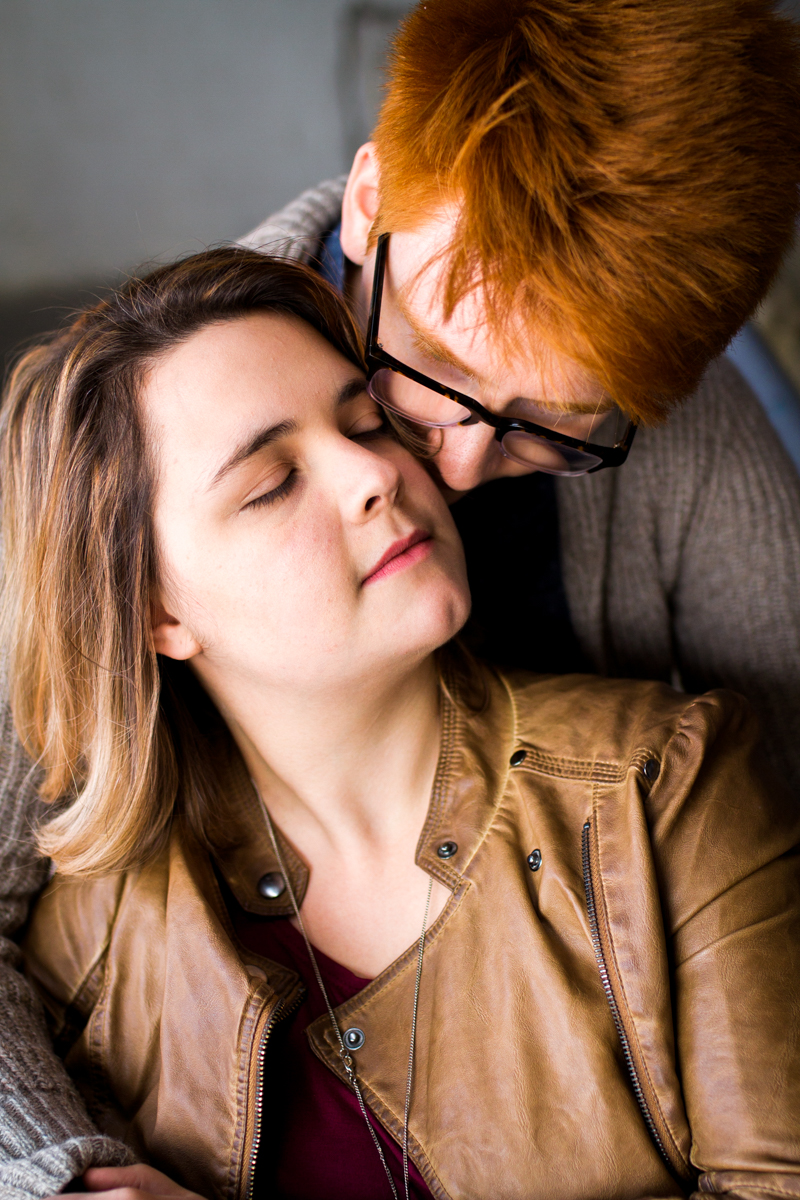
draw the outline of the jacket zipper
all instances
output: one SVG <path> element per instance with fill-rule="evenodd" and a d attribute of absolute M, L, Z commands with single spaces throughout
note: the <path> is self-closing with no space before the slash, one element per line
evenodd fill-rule
<path fill-rule="evenodd" d="M 600 938 L 590 860 L 590 842 L 591 824 L 588 820 L 582 827 L 582 860 L 584 884 L 591 938 L 603 987 L 622 1048 L 635 1096 L 651 1137 L 671 1173 L 675 1174 L 675 1164 L 671 1161 L 657 1130 L 650 1110 L 643 1092 L 617 1002 L 613 990 Z"/>
<path fill-rule="evenodd" d="M 263 1102 L 263 1081 L 265 1056 L 269 1037 L 276 1024 L 287 1017 L 298 1007 L 306 992 L 301 988 L 290 1004 L 284 1008 L 286 1001 L 280 1000 L 262 1029 L 256 1063 L 256 1086 L 254 1130 L 249 1157 L 246 1193 L 246 1200 L 252 1200 L 253 1195 L 256 1163 L 261 1141 Z"/>

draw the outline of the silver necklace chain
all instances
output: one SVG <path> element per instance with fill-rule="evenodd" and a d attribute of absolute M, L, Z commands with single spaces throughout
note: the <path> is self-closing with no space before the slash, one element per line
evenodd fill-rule
<path fill-rule="evenodd" d="M 329 999 L 316 958 L 305 928 L 290 877 L 283 860 L 269 812 L 262 802 L 274 851 L 288 890 L 291 901 L 308 953 L 317 982 L 328 1012 L 331 1024 L 339 1044 L 339 1055 L 349 1082 L 355 1092 L 361 1112 L 386 1174 L 394 1200 L 399 1200 L 396 1185 L 368 1112 L 356 1074 L 354 1062 L 346 1047 L 332 1006 Z M 409 1171 L 408 1138 L 410 1107 L 411 1102 L 418 1004 L 423 961 L 425 937 L 432 893 L 433 878 L 430 877 L 422 929 L 419 939 L 405 1098 L 402 1147 L 404 1192 L 405 1200 L 409 1200 Z"/>

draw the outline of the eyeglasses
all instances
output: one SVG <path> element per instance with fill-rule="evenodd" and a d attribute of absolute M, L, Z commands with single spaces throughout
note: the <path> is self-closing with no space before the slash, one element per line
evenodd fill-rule
<path fill-rule="evenodd" d="M 620 465 L 626 460 L 636 431 L 636 424 L 616 406 L 595 413 L 547 412 L 530 402 L 521 402 L 520 408 L 536 409 L 536 422 L 521 416 L 497 416 L 472 397 L 442 384 L 396 358 L 385 349 L 379 338 L 379 331 L 389 233 L 384 233 L 378 239 L 366 346 L 367 387 L 374 400 L 384 408 L 417 425 L 442 429 L 481 422 L 493 428 L 502 453 L 509 459 L 545 473 L 562 476 L 577 476 Z"/>

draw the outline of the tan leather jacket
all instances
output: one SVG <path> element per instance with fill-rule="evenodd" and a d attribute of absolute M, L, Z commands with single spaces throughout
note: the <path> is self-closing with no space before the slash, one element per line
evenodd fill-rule
<path fill-rule="evenodd" d="M 420 996 L 415 1085 L 410 1123 L 411 1154 L 435 1197 L 465 1200 L 587 1200 L 678 1196 L 708 1192 L 741 1198 L 800 1197 L 800 876 L 797 853 L 800 819 L 787 810 L 786 797 L 754 769 L 752 723 L 742 700 L 717 692 L 693 701 L 662 686 L 592 678 L 489 678 L 490 705 L 478 716 L 444 699 L 442 753 L 416 861 L 453 893 L 428 936 Z M 274 1086 L 266 1054 L 271 1030 L 302 998 L 295 976 L 237 946 L 209 857 L 175 827 L 168 849 L 140 871 L 90 882 L 54 879 L 37 907 L 25 946 L 28 965 L 53 1017 L 58 1043 L 101 1128 L 128 1141 L 142 1157 L 206 1196 L 237 1200 L 250 1194 L 260 1133 L 260 1088 Z M 342 1029 L 356 1024 L 367 1036 L 356 1063 L 370 1110 L 400 1140 L 415 960 L 412 948 L 337 1013 Z M 242 904 L 254 912 L 285 913 L 287 899 L 261 900 L 255 884 L 276 865 L 259 806 L 243 773 L 235 775 L 226 798 L 239 831 L 239 845 L 219 856 L 217 866 Z M 326 1017 L 308 1031 L 314 1051 L 343 1078 Z M 286 847 L 297 891 L 305 887 L 305 868 Z M 446 840 L 458 844 L 452 858 L 436 854 Z"/>

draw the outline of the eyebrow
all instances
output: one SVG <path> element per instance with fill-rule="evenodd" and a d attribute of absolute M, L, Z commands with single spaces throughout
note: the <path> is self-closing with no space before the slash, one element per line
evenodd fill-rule
<path fill-rule="evenodd" d="M 397 306 L 414 336 L 415 345 L 433 359 L 440 361 L 456 370 L 480 387 L 485 387 L 485 382 L 480 377 L 431 332 L 425 330 L 419 325 L 401 294 L 396 292 L 395 299 Z M 518 396 L 511 403 L 516 400 L 533 405 L 548 415 L 555 415 L 567 417 L 578 415 L 598 415 L 609 410 L 609 406 L 603 409 L 603 400 L 575 401 L 567 409 L 557 402 L 544 399 Z"/>
<path fill-rule="evenodd" d="M 298 432 L 299 427 L 298 422 L 293 419 L 288 419 L 263 428 L 240 443 L 229 457 L 222 463 L 213 476 L 208 488 L 209 491 L 218 486 L 227 475 L 266 447 L 289 436 Z M 340 388 L 335 400 L 335 406 L 337 410 L 367 390 L 363 377 L 353 377 Z"/>
<path fill-rule="evenodd" d="M 440 361 L 461 373 L 467 378 L 482 385 L 483 383 L 471 368 L 461 360 L 442 342 L 432 333 L 422 328 L 414 317 L 402 295 L 398 292 L 395 296 L 395 302 L 403 317 L 413 333 L 417 347 L 426 353 L 432 358 Z"/>

